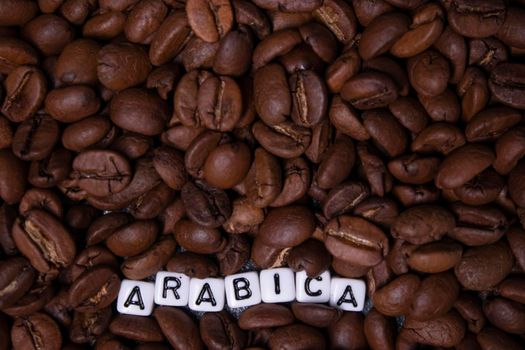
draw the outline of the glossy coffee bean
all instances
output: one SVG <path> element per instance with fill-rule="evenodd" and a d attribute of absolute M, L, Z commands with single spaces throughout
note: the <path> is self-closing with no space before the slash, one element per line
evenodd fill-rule
<path fill-rule="evenodd" d="M 18 318 L 11 329 L 11 337 L 14 349 L 57 349 L 61 348 L 62 342 L 62 336 L 59 327 L 53 319 L 47 315 L 42 313 L 36 313 L 23 318 Z"/>

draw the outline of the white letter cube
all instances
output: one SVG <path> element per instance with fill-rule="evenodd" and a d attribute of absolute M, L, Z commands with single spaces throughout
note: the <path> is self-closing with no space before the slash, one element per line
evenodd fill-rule
<path fill-rule="evenodd" d="M 190 280 L 189 303 L 188 305 L 190 309 L 194 311 L 213 312 L 221 311 L 224 307 L 225 303 L 224 284 L 224 280 L 220 278 L 208 278 L 204 279 L 192 278 Z"/>
<path fill-rule="evenodd" d="M 355 279 L 334 277 L 332 280 L 330 300 L 330 305 L 345 311 L 363 311 L 366 293 L 366 286 L 364 280 Z"/>
<path fill-rule="evenodd" d="M 261 303 L 261 295 L 258 272 L 247 272 L 238 274 L 230 275 L 225 277 L 225 286 L 226 298 L 228 306 L 232 308 L 246 307 Z"/>
<path fill-rule="evenodd" d="M 117 309 L 118 313 L 141 316 L 148 316 L 153 312 L 154 301 L 155 285 L 154 283 L 131 280 L 124 279 L 121 283 L 117 303 Z"/>
<path fill-rule="evenodd" d="M 156 274 L 155 289 L 155 303 L 159 305 L 170 306 L 185 306 L 188 304 L 190 283 L 189 277 L 181 273 L 161 271 Z"/>
<path fill-rule="evenodd" d="M 261 298 L 264 303 L 280 303 L 294 301 L 296 293 L 295 288 L 295 273 L 289 268 L 275 268 L 273 269 L 267 269 L 260 271 Z"/>
<path fill-rule="evenodd" d="M 331 276 L 328 270 L 314 278 L 309 278 L 304 270 L 296 273 L 296 298 L 298 302 L 315 303 L 325 303 L 329 301 L 330 297 L 330 292 Z"/>

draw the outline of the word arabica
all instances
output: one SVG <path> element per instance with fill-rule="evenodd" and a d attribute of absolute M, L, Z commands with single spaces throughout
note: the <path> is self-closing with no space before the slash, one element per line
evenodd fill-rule
<path fill-rule="evenodd" d="M 251 306 L 262 302 L 269 303 L 283 303 L 295 300 L 307 303 L 328 303 L 332 306 L 347 311 L 361 311 L 364 307 L 366 288 L 364 281 L 356 279 L 334 277 L 327 271 L 314 278 L 308 277 L 304 271 L 294 273 L 290 268 L 277 268 L 263 270 L 259 272 L 248 272 L 231 275 L 221 278 L 208 278 L 202 279 L 192 278 L 180 273 L 162 271 L 157 273 L 155 282 L 149 282 L 130 280 L 122 280 L 117 303 L 117 309 L 120 313 L 141 316 L 147 316 L 151 314 L 155 304 L 165 306 L 188 306 L 192 311 L 211 312 L 217 312 L 222 310 L 226 304 L 231 308 L 238 308 Z"/>

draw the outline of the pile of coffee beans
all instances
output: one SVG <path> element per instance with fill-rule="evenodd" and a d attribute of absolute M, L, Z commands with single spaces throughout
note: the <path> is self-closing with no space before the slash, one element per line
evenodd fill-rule
<path fill-rule="evenodd" d="M 525 0 L 0 0 L 0 349 L 238 349 L 505 349 L 525 348 Z M 193 278 L 222 277 L 243 271 L 248 262 L 257 270 L 284 266 L 314 277 L 327 270 L 338 276 L 365 279 L 372 309 L 366 312 L 345 312 L 320 303 L 257 304 L 235 316 L 227 311 L 197 315 L 183 308 L 157 306 L 150 318 L 116 313 L 116 300 L 122 279 L 151 281 L 158 271 L 179 272 Z"/>

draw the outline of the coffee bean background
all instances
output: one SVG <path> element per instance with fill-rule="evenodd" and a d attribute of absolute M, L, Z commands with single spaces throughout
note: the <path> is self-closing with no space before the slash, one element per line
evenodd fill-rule
<path fill-rule="evenodd" d="M 0 0 L 0 349 L 369 349 L 525 349 L 525 0 Z M 200 278 L 221 276 L 284 265 L 313 277 L 328 269 L 340 276 L 365 279 L 369 297 L 364 313 L 343 312 L 322 304 L 263 304 L 216 313 L 194 314 L 183 308 L 157 307 L 150 318 L 117 314 L 115 304 L 122 279 L 148 280 L 162 269 Z"/>

